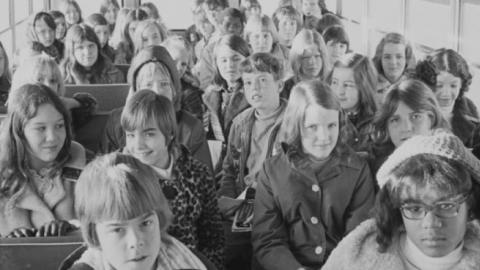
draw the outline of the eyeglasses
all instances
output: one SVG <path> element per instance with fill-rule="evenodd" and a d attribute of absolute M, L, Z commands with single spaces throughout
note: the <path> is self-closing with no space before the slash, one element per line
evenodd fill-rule
<path fill-rule="evenodd" d="M 403 216 L 408 219 L 414 220 L 418 220 L 422 219 L 426 216 L 427 212 L 433 212 L 437 217 L 444 218 L 452 218 L 458 215 L 461 204 L 467 200 L 470 194 L 466 193 L 465 194 L 461 194 L 449 200 L 437 202 L 432 206 L 421 203 L 405 203 L 401 205 L 400 209 Z"/>

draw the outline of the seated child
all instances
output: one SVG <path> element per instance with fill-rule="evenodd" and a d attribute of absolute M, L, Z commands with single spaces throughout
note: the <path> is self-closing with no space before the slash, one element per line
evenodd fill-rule
<path fill-rule="evenodd" d="M 97 36 L 100 43 L 101 50 L 100 50 L 103 54 L 109 58 L 111 62 L 114 62 L 115 52 L 113 48 L 109 45 L 109 41 L 111 34 L 109 25 L 106 19 L 100 13 L 95 13 L 86 18 L 86 24 L 93 28 Z"/>
<path fill-rule="evenodd" d="M 100 8 L 99 12 L 104 16 L 107 21 L 109 25 L 110 31 L 112 34 L 115 27 L 115 25 L 120 8 L 119 4 L 118 4 L 117 0 L 102 0 L 101 5 L 100 3 Z"/>
<path fill-rule="evenodd" d="M 125 83 L 125 78 L 121 71 L 113 65 L 113 64 L 105 55 L 101 53 L 101 46 L 97 36 L 92 28 L 85 24 L 76 24 L 67 31 L 66 42 L 65 58 L 61 65 L 61 70 L 64 77 L 65 84 L 106 84 Z"/>
<path fill-rule="evenodd" d="M 135 55 L 141 50 L 146 47 L 156 45 L 160 45 L 168 36 L 168 32 L 165 26 L 156 20 L 149 19 L 139 22 L 132 37 L 132 39 L 134 46 L 134 53 Z"/>
<path fill-rule="evenodd" d="M 60 3 L 59 8 L 61 12 L 65 15 L 65 18 L 67 26 L 67 31 L 73 24 L 78 24 L 83 22 L 81 9 L 78 3 L 74 0 L 61 0 Z"/>
<path fill-rule="evenodd" d="M 339 243 L 322 269 L 327 270 L 366 269 L 390 269 L 394 270 L 413 269 L 432 269 L 469 270 L 477 269 L 480 262 L 480 228 L 479 224 L 480 206 L 478 197 L 480 178 L 480 161 L 466 148 L 458 137 L 446 132 L 437 132 L 432 135 L 420 135 L 412 137 L 393 152 L 377 173 L 377 179 L 380 189 L 374 209 L 375 217 L 362 223 Z"/>
<path fill-rule="evenodd" d="M 172 217 L 169 205 L 163 193 L 156 174 L 153 169 L 133 157 L 116 152 L 99 157 L 90 163 L 81 174 L 75 189 L 75 211 L 80 222 L 83 238 L 89 247 L 70 269 L 75 270 L 142 269 L 146 270 L 207 269 L 204 263 L 182 243 L 167 233 Z"/>
<path fill-rule="evenodd" d="M 296 35 L 302 28 L 303 23 L 301 15 L 293 6 L 282 6 L 277 9 L 273 14 L 272 19 L 277 29 L 279 36 L 279 43 L 290 49 L 293 41 L 293 40 Z"/>
<path fill-rule="evenodd" d="M 257 179 L 257 185 L 254 209 L 252 238 L 254 253 L 261 266 L 265 269 L 289 270 L 294 269 L 319 269 L 340 240 L 359 224 L 367 218 L 375 199 L 373 178 L 366 161 L 362 159 L 345 144 L 344 132 L 346 117 L 337 98 L 329 86 L 317 80 L 298 83 L 293 90 L 287 106 L 278 136 L 282 146 L 281 153 L 265 161 Z"/>
<path fill-rule="evenodd" d="M 60 41 L 63 42 L 66 35 L 67 28 L 66 27 L 66 22 L 65 17 L 63 13 L 57 10 L 53 10 L 49 12 L 50 14 L 54 19 L 56 26 L 55 38 Z"/>
<path fill-rule="evenodd" d="M 349 38 L 347 33 L 343 26 L 337 25 L 327 27 L 323 33 L 323 37 L 325 41 L 329 55 L 329 61 L 331 66 L 335 65 L 335 62 L 342 59 L 345 55 L 349 49 Z"/>
<path fill-rule="evenodd" d="M 251 107 L 245 110 L 234 118 L 227 145 L 227 152 L 223 164 L 222 174 L 219 192 L 219 206 L 224 218 L 224 224 L 226 235 L 226 245 L 225 252 L 227 269 L 249 269 L 252 259 L 251 232 L 251 222 L 246 222 L 250 229 L 246 232 L 239 232 L 232 229 L 232 222 L 234 215 L 244 203 L 244 198 L 237 198 L 246 188 L 253 188 L 257 187 L 256 176 L 260 170 L 264 160 L 272 155 L 279 128 L 287 102 L 279 98 L 283 83 L 282 78 L 282 65 L 279 60 L 269 53 L 257 53 L 241 62 L 242 79 L 244 84 L 244 91 L 246 99 Z"/>
<path fill-rule="evenodd" d="M 48 87 L 38 84 L 26 84 L 10 97 L 8 115 L 2 124 L 0 135 L 0 235 L 14 237 L 64 235 L 71 227 L 67 221 L 75 218 L 73 207 L 73 191 L 76 179 L 74 172 L 82 169 L 86 162 L 85 151 L 81 145 L 72 141 L 70 116 L 59 97 Z"/>

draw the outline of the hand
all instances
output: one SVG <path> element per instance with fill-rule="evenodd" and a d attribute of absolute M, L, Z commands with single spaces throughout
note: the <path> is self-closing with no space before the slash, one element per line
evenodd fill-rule
<path fill-rule="evenodd" d="M 68 222 L 63 220 L 55 220 L 53 221 L 45 224 L 37 230 L 36 234 L 34 235 L 37 237 L 58 236 L 63 236 L 75 229 L 75 226 L 74 226 Z"/>
<path fill-rule="evenodd" d="M 35 236 L 36 232 L 36 229 L 34 228 L 30 228 L 20 227 L 22 228 L 17 228 L 15 229 L 6 236 L 8 238 L 12 238 L 27 237 L 31 237 Z"/>

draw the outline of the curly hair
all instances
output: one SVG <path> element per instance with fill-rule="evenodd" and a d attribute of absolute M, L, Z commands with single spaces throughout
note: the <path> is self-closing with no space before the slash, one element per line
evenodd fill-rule
<path fill-rule="evenodd" d="M 480 187 L 478 183 L 478 179 L 473 180 L 472 177 L 460 163 L 443 157 L 430 154 L 422 154 L 410 158 L 402 162 L 392 173 L 388 182 L 380 189 L 374 209 L 374 216 L 377 228 L 377 233 L 376 242 L 379 244 L 378 251 L 382 253 L 386 251 L 391 244 L 394 236 L 399 233 L 403 226 L 403 219 L 399 208 L 403 200 L 402 197 L 417 188 L 426 188 L 436 190 L 448 196 L 454 196 L 459 194 L 470 193 L 467 203 L 470 213 L 470 218 L 475 219 L 480 218 L 480 200 L 471 194 L 478 194 Z"/>

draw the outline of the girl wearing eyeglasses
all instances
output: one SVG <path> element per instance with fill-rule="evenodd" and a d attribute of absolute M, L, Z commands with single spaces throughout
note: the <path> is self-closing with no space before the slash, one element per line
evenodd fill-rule
<path fill-rule="evenodd" d="M 395 150 L 378 171 L 377 178 L 380 189 L 375 208 L 375 217 L 363 223 L 342 240 L 330 256 L 323 269 L 411 269 L 477 269 L 480 264 L 480 227 L 478 220 L 480 212 L 479 202 L 474 195 L 479 193 L 480 173 L 480 163 L 455 135 L 442 131 L 430 135 L 418 135 L 408 140 Z"/>

